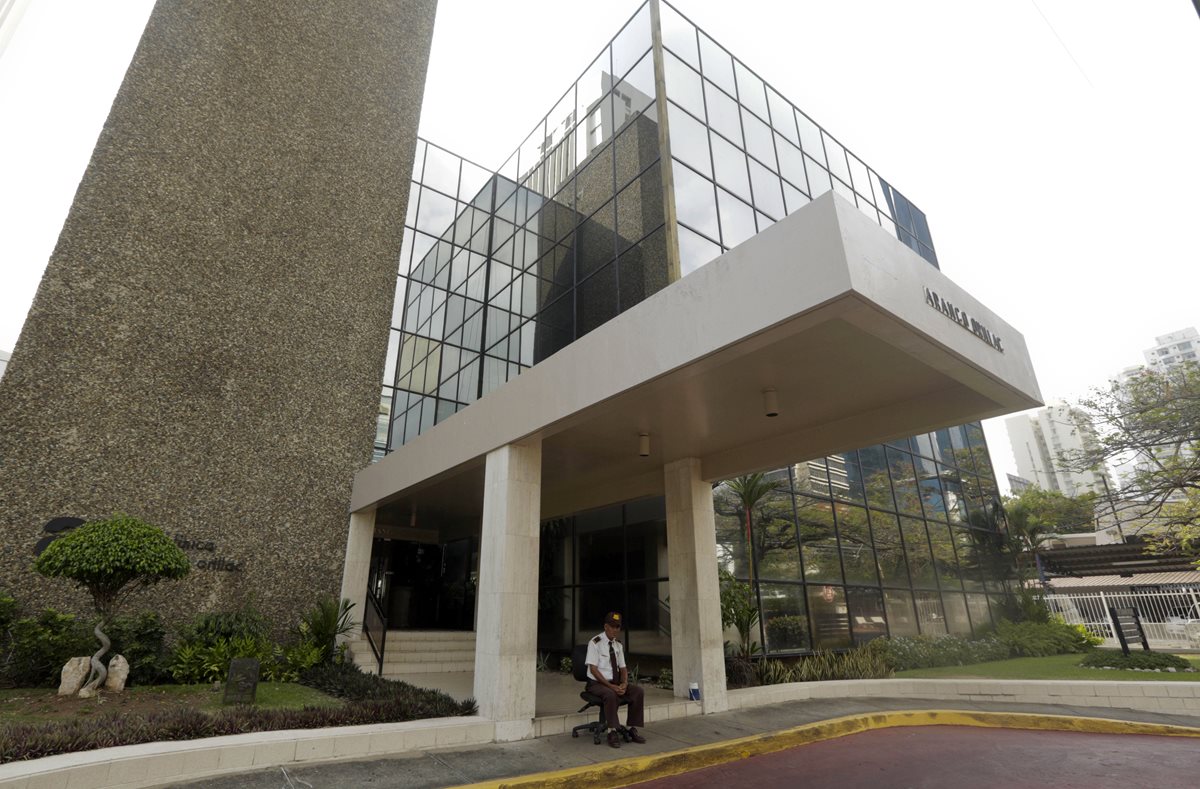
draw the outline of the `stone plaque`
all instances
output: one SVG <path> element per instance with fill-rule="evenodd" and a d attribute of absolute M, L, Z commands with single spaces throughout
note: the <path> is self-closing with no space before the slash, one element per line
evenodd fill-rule
<path fill-rule="evenodd" d="M 260 668 L 260 660 L 251 658 L 236 658 L 231 661 L 223 699 L 224 704 L 254 704 L 256 700 L 256 692 Z"/>

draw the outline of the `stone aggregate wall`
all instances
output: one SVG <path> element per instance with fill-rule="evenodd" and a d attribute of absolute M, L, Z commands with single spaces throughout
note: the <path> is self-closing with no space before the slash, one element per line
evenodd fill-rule
<path fill-rule="evenodd" d="M 96 518 L 122 511 L 159 525 L 179 541 L 195 564 L 189 578 L 145 592 L 133 605 L 180 620 L 200 611 L 254 605 L 284 629 L 317 595 L 339 589 L 353 472 L 369 463 L 436 0 L 365 0 L 349 4 L 269 0 L 160 0 L 149 21 L 85 173 L 0 388 L 0 583 L 29 606 L 87 610 L 83 593 L 32 573 L 33 550 L 50 518 L 61 516 Z"/>

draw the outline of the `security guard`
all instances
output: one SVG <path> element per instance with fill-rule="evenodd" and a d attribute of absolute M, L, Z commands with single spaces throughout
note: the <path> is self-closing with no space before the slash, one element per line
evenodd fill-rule
<path fill-rule="evenodd" d="M 630 685 L 623 647 L 616 639 L 622 629 L 622 615 L 616 612 L 609 612 L 604 619 L 604 631 L 589 642 L 586 661 L 591 677 L 586 686 L 586 691 L 603 699 L 605 719 L 609 726 L 608 743 L 611 747 L 619 748 L 621 739 L 619 732 L 618 711 L 620 697 L 628 698 L 627 726 L 630 739 L 637 744 L 647 742 L 636 727 L 644 726 L 644 690 L 636 684 Z"/>

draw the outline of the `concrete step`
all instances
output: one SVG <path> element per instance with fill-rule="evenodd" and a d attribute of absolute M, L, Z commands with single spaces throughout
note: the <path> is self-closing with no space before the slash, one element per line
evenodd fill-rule
<path fill-rule="evenodd" d="M 385 650 L 384 659 L 385 666 L 390 665 L 415 664 L 435 664 L 439 662 L 455 663 L 464 662 L 474 662 L 476 653 L 472 650 L 461 650 L 434 652 L 410 653 L 391 653 Z"/>
<path fill-rule="evenodd" d="M 471 631 L 431 631 L 409 630 L 388 630 L 387 639 L 399 638 L 410 641 L 475 641 L 475 633 Z"/>
<path fill-rule="evenodd" d="M 399 677 L 416 674 L 464 672 L 474 671 L 474 660 L 455 662 L 444 661 L 432 662 L 384 663 L 383 677 Z"/>

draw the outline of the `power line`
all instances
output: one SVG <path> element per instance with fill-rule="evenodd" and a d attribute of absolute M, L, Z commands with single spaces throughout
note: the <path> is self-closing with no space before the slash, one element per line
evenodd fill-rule
<path fill-rule="evenodd" d="M 1042 11 L 1035 0 L 1030 0 L 1037 11 L 1060 44 L 1063 49 L 1073 62 L 1081 74 L 1091 87 L 1095 87 L 1088 76 L 1056 30 L 1050 21 Z"/>

